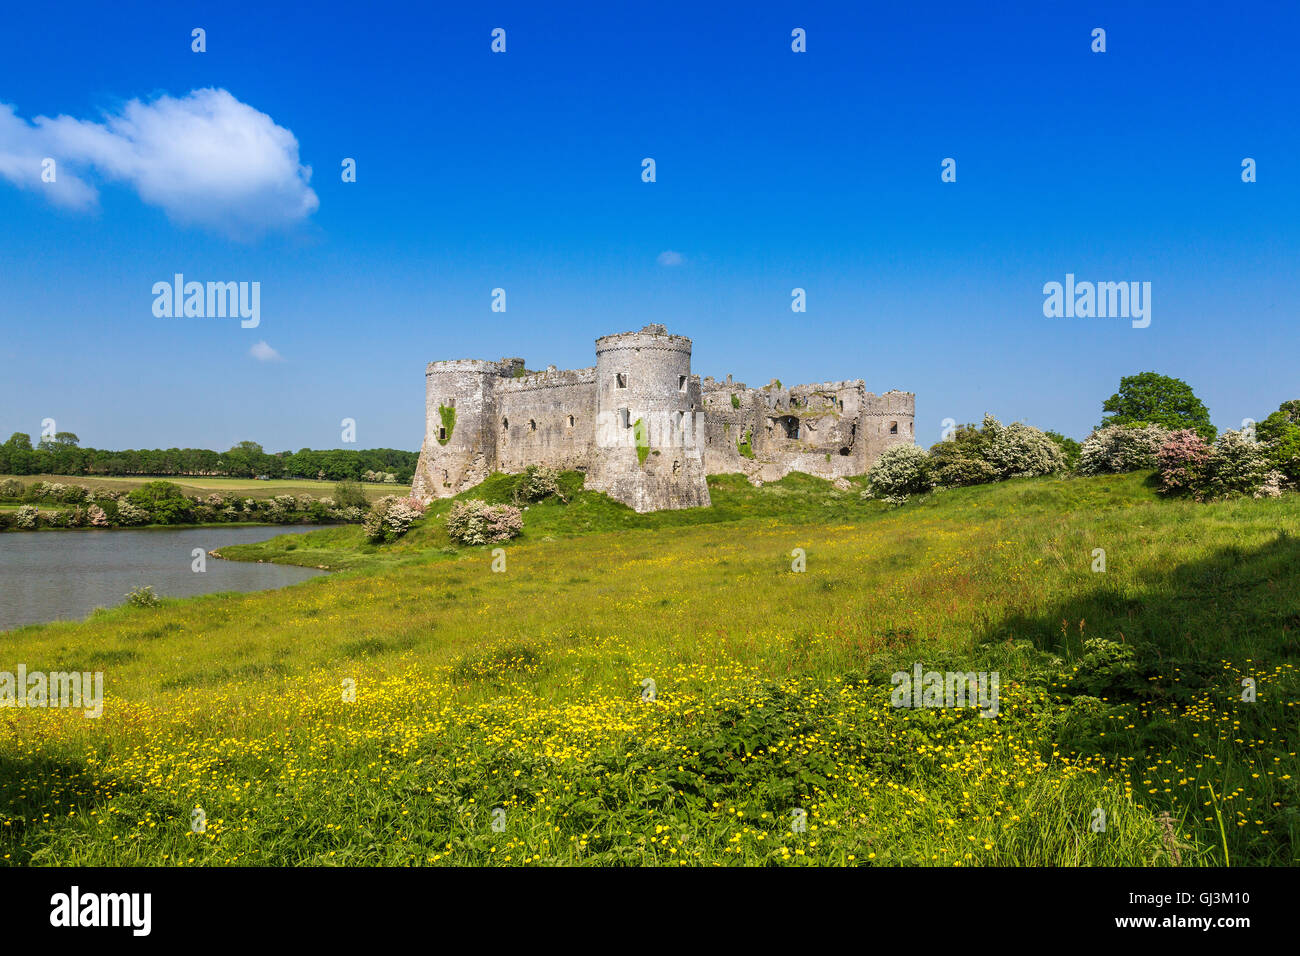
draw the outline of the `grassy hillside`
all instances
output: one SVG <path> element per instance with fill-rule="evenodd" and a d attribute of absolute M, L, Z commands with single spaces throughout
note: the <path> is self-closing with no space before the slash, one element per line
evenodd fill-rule
<path fill-rule="evenodd" d="M 1037 479 L 949 491 L 893 509 L 800 475 L 754 490 L 737 478 L 710 479 L 714 509 L 639 515 L 590 492 L 531 508 L 502 573 L 492 573 L 490 549 L 452 547 L 434 513 L 395 546 L 361 545 L 359 528 L 343 527 L 240 549 L 241 555 L 350 568 L 277 592 L 214 596 L 99 613 L 86 622 L 29 627 L 6 634 L 6 668 L 105 670 L 108 700 L 98 721 L 63 711 L 7 710 L 0 719 L 0 855 L 9 863 L 472 863 L 1189 864 L 1296 863 L 1300 816 L 1296 779 L 1296 634 L 1300 626 L 1300 496 L 1205 505 L 1157 500 L 1141 474 L 1089 479 Z M 920 661 L 926 669 L 999 672 L 1000 713 L 891 707 L 890 674 Z M 807 572 L 791 572 L 792 548 L 806 549 Z M 1257 700 L 1242 701 L 1242 677 L 1256 681 Z M 205 833 L 190 830 L 196 806 L 206 813 Z M 1093 572 L 1094 548 L 1106 550 L 1106 571 Z M 503 478 L 483 490 L 504 495 Z"/>

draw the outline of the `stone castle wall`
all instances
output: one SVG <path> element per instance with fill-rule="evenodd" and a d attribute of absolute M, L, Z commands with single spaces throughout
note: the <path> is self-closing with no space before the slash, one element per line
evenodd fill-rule
<path fill-rule="evenodd" d="M 572 371 L 550 371 L 502 380 L 497 384 L 497 471 L 520 472 L 529 465 L 543 465 L 562 470 L 585 469 L 590 461 L 595 442 L 595 368 Z"/>
<path fill-rule="evenodd" d="M 642 511 L 709 505 L 707 474 L 743 472 L 753 482 L 776 480 L 795 470 L 831 479 L 863 474 L 887 446 L 914 442 L 914 394 L 896 391 L 873 395 L 860 380 L 783 387 L 776 380 L 761 388 L 695 376 L 690 371 L 691 340 L 653 324 L 639 331 L 605 336 L 596 341 L 597 366 L 568 371 L 525 372 L 521 358 L 431 362 L 426 371 L 426 433 L 412 491 L 423 498 L 448 497 L 475 485 L 494 471 L 519 472 L 531 464 L 584 471 L 588 486 Z M 454 425 L 447 432 L 448 409 L 454 409 Z"/>

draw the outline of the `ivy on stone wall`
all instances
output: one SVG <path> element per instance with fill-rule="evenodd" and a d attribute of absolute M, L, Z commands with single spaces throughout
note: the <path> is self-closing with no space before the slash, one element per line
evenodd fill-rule
<path fill-rule="evenodd" d="M 754 454 L 751 443 L 752 434 L 752 430 L 746 430 L 745 434 L 738 444 L 737 449 L 740 455 L 748 459 L 754 459 Z"/>
<path fill-rule="evenodd" d="M 643 419 L 638 418 L 634 423 L 634 435 L 636 443 L 637 453 L 639 464 L 643 467 L 649 452 L 647 430 Z"/>
<path fill-rule="evenodd" d="M 444 436 L 437 439 L 440 445 L 445 446 L 451 439 L 454 428 L 456 415 L 454 407 L 439 405 L 439 412 L 444 432 Z"/>

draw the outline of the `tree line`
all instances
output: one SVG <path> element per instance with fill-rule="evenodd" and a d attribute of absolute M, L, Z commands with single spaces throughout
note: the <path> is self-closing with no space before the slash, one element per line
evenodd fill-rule
<path fill-rule="evenodd" d="M 80 447 L 77 435 L 62 431 L 33 445 L 30 435 L 18 432 L 0 445 L 0 474 L 18 475 L 119 476 L 274 478 L 295 478 L 337 481 L 362 479 L 366 472 L 392 473 L 402 485 L 411 482 L 419 453 L 395 449 L 325 450 L 302 449 L 296 452 L 266 453 L 258 443 L 245 441 L 224 452 L 202 449 L 179 448 L 114 451 Z"/>

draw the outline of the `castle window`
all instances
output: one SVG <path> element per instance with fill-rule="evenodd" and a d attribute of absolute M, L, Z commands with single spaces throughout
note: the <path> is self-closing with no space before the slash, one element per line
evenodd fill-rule
<path fill-rule="evenodd" d="M 567 420 L 567 424 L 570 428 L 574 427 L 575 423 L 575 418 L 573 415 L 569 415 Z"/>
<path fill-rule="evenodd" d="M 438 430 L 438 439 L 441 441 L 446 441 L 447 436 L 445 426 L 440 426 Z"/>
<path fill-rule="evenodd" d="M 509 426 L 507 417 L 506 419 L 504 416 L 501 423 L 503 431 L 507 431 Z"/>
<path fill-rule="evenodd" d="M 679 430 L 685 431 L 685 413 L 680 411 L 676 413 L 676 424 Z"/>
<path fill-rule="evenodd" d="M 455 398 L 446 398 L 443 403 L 446 407 L 453 408 L 455 407 Z"/>
<path fill-rule="evenodd" d="M 616 388 L 623 389 L 627 388 L 627 376 L 623 373 L 616 373 Z"/>
<path fill-rule="evenodd" d="M 631 426 L 629 408 L 620 408 L 618 411 L 618 422 L 620 427 L 627 428 Z"/>
<path fill-rule="evenodd" d="M 895 420 L 895 422 L 891 422 L 889 432 L 892 435 L 897 435 L 899 430 L 898 428 L 898 424 Z"/>
<path fill-rule="evenodd" d="M 529 427 L 530 431 L 535 431 L 537 426 L 535 420 L 529 420 Z"/>
<path fill-rule="evenodd" d="M 681 375 L 679 378 L 679 390 L 683 392 L 687 391 L 687 376 Z"/>

